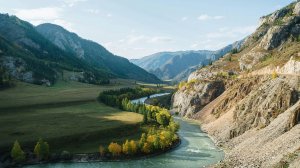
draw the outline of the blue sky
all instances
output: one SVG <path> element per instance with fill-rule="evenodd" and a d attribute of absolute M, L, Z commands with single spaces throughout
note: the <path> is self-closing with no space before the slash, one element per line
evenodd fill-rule
<path fill-rule="evenodd" d="M 212 50 L 219 49 L 235 41 L 242 39 L 253 32 L 258 25 L 258 21 L 261 16 L 266 15 L 294 1 L 292 0 L 196 0 L 53 0 L 49 1 L 41 0 L 0 0 L 0 12 L 15 15 L 35 25 L 48 22 L 60 25 L 84 38 L 98 42 L 104 46 L 113 53 L 128 58 L 137 58 L 162 51 L 197 50 L 205 49 Z"/>

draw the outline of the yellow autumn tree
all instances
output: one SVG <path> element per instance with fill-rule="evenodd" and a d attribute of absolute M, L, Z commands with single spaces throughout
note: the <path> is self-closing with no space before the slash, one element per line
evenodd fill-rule
<path fill-rule="evenodd" d="M 133 140 L 132 140 L 128 143 L 130 143 L 131 154 L 136 154 L 137 150 L 137 145 L 135 141 Z"/>
<path fill-rule="evenodd" d="M 146 153 L 150 153 L 151 151 L 151 145 L 149 143 L 145 142 L 141 150 L 142 152 Z"/>
<path fill-rule="evenodd" d="M 104 147 L 100 145 L 99 148 L 99 150 L 100 156 L 104 156 L 105 154 L 105 148 Z"/>
<path fill-rule="evenodd" d="M 146 138 L 147 138 L 145 133 L 142 133 L 141 137 L 139 141 L 139 148 L 142 149 L 144 145 L 145 141 L 146 143 Z"/>
<path fill-rule="evenodd" d="M 119 156 L 120 155 L 122 151 L 122 147 L 117 143 L 112 142 L 108 147 L 109 152 L 112 153 L 113 156 Z"/>
<path fill-rule="evenodd" d="M 126 140 L 124 144 L 122 146 L 122 151 L 123 153 L 129 155 L 127 154 L 131 154 L 131 149 L 130 144 L 128 140 Z"/>

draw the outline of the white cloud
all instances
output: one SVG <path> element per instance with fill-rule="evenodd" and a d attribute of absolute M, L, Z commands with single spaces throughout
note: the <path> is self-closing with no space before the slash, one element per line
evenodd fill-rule
<path fill-rule="evenodd" d="M 64 20 L 62 16 L 63 8 L 53 7 L 45 7 L 45 8 L 25 9 L 15 9 L 13 10 L 15 15 L 20 18 L 33 24 L 34 25 L 38 25 L 44 23 L 50 23 L 57 24 L 71 31 L 75 31 L 72 26 L 73 25 L 72 23 L 65 20 Z"/>
<path fill-rule="evenodd" d="M 199 16 L 198 17 L 197 19 L 201 21 L 214 20 L 220 20 L 226 18 L 223 16 L 218 16 L 220 15 L 216 16 L 212 16 L 205 14 L 203 14 Z"/>
<path fill-rule="evenodd" d="M 109 17 L 112 17 L 112 14 L 109 13 L 105 16 Z"/>
<path fill-rule="evenodd" d="M 88 0 L 64 0 L 65 5 L 69 7 L 72 7 L 76 5 L 77 3 L 81 2 L 85 2 Z"/>

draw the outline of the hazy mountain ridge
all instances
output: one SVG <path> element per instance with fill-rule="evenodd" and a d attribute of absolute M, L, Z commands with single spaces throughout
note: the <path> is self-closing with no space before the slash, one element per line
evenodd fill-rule
<path fill-rule="evenodd" d="M 239 51 L 234 54 L 228 54 L 211 65 L 200 69 L 194 72 L 189 76 L 188 83 L 182 84 L 174 96 L 173 103 L 174 110 L 180 112 L 182 116 L 190 117 L 201 121 L 203 129 L 207 131 L 226 152 L 225 160 L 215 167 L 278 167 L 295 165 L 299 165 L 300 154 L 300 80 L 300 1 L 293 3 L 267 16 L 261 17 L 261 23 L 257 30 L 247 38 Z M 290 155 L 294 155 L 291 159 Z"/>
<path fill-rule="evenodd" d="M 218 60 L 222 56 L 236 48 L 239 49 L 244 40 L 241 40 L 216 51 L 203 50 L 195 51 L 189 51 L 167 52 L 163 52 L 144 57 L 140 59 L 134 59 L 130 61 L 141 67 L 154 74 L 160 78 L 166 80 L 180 81 L 187 79 L 191 68 L 200 67 L 207 65 L 214 61 Z"/>

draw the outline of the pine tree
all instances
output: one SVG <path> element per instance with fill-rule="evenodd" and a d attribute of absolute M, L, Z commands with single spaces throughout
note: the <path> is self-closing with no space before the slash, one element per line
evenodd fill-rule
<path fill-rule="evenodd" d="M 143 115 L 143 124 L 147 124 L 148 122 L 148 116 L 146 112 L 144 112 Z"/>
<path fill-rule="evenodd" d="M 20 145 L 18 141 L 16 140 L 14 143 L 13 147 L 11 151 L 11 156 L 15 162 L 19 163 L 25 161 L 25 154 L 23 150 L 22 150 Z"/>

